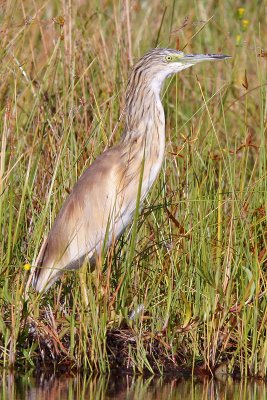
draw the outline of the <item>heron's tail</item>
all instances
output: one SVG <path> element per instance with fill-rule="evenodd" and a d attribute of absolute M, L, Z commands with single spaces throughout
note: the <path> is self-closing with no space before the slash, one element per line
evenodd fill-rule
<path fill-rule="evenodd" d="M 29 289 L 30 283 L 37 292 L 43 292 L 47 291 L 50 287 L 56 280 L 60 274 L 60 270 L 53 267 L 49 266 L 50 264 L 46 253 L 48 240 L 46 238 L 42 245 L 39 253 L 36 259 L 33 263 L 32 270 L 28 281 L 26 287 L 26 293 Z"/>

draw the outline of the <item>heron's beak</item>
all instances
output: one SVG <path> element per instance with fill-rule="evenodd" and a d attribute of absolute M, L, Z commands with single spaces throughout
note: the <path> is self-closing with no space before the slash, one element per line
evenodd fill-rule
<path fill-rule="evenodd" d="M 232 57 L 227 55 L 221 54 L 185 54 L 182 60 L 191 64 L 195 64 L 199 62 L 205 61 L 220 60 L 230 58 Z"/>

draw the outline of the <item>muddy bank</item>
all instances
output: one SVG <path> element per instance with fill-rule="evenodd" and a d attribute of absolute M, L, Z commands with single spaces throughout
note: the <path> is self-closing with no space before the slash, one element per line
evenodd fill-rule
<path fill-rule="evenodd" d="M 182 377 L 187 378 L 193 375 L 197 377 L 210 377 L 214 376 L 219 378 L 227 376 L 237 379 L 241 378 L 241 372 L 237 363 L 229 370 L 230 358 L 228 359 L 226 354 L 221 354 L 220 361 L 215 366 L 207 365 L 200 359 L 194 362 L 190 357 L 186 355 L 186 351 L 182 349 L 173 353 L 170 345 L 166 342 L 164 333 L 153 334 L 148 332 L 138 335 L 134 329 L 124 324 L 121 328 L 108 330 L 105 338 L 103 342 L 103 348 L 105 348 L 106 364 L 106 369 L 104 372 L 111 372 L 114 374 L 132 375 L 137 373 L 146 376 L 157 374 L 172 377 Z M 24 343 L 24 349 L 34 348 L 31 360 L 31 366 L 34 366 L 36 375 L 53 372 L 60 375 L 70 372 L 87 372 L 96 373 L 103 372 L 99 368 L 99 364 L 92 358 L 92 339 L 88 337 L 86 353 L 88 363 L 86 367 L 78 356 L 79 346 L 79 337 L 75 338 L 76 342 L 74 347 L 74 351 L 70 349 L 71 339 L 68 331 L 61 337 L 57 336 L 54 331 L 43 323 L 39 324 L 32 321 L 28 325 L 28 335 Z M 30 367 L 27 362 L 22 365 L 21 363 L 15 363 L 13 368 Z M 143 351 L 139 366 L 138 365 L 138 356 L 141 345 Z M 248 371 L 248 376 L 254 376 Z M 254 378 L 264 378 L 255 375 Z M 18 351 L 23 353 L 23 348 Z"/>

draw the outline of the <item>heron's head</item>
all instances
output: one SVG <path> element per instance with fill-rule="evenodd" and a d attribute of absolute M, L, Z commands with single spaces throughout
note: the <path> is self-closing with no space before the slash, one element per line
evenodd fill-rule
<path fill-rule="evenodd" d="M 185 54 L 184 52 L 171 49 L 159 48 L 155 48 L 146 53 L 136 64 L 133 69 L 132 77 L 135 77 L 136 84 L 139 79 L 143 78 L 143 80 L 152 84 L 156 88 L 160 89 L 165 78 L 171 75 L 179 72 L 198 63 L 205 61 L 214 61 L 229 58 L 229 56 L 221 54 Z"/>

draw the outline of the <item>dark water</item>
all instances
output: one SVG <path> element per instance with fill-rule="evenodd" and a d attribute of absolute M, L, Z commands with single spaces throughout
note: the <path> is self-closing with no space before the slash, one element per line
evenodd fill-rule
<path fill-rule="evenodd" d="M 244 381 L 238 382 L 228 378 L 224 380 L 207 379 L 159 378 L 148 378 L 116 375 L 109 378 L 104 376 L 100 377 L 94 377 L 71 374 L 58 376 L 54 375 L 41 375 L 34 378 L 32 373 L 21 376 L 8 373 L 2 373 L 1 378 L 0 399 L 7 400 L 27 400 L 54 400 L 91 399 L 98 400 L 106 399 L 153 400 L 202 400 L 206 399 L 231 400 L 267 400 L 267 384 L 259 381 Z"/>

